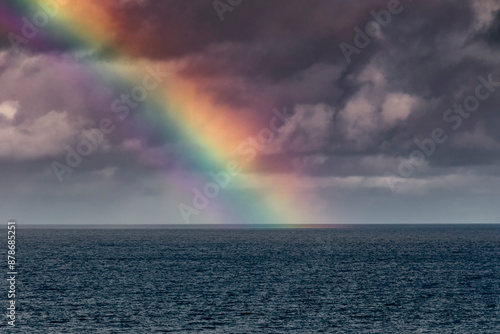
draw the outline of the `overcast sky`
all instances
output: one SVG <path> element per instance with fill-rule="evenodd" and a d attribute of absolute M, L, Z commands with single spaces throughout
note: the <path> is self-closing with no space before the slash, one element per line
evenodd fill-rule
<path fill-rule="evenodd" d="M 41 7 L 0 5 L 0 211 L 4 219 L 13 218 L 25 224 L 73 224 L 298 223 L 409 223 L 500 222 L 500 3 L 496 0 L 438 1 L 245 0 L 219 1 L 88 0 L 77 5 L 55 1 L 48 14 L 40 14 Z M 203 194 L 205 186 L 232 161 L 240 162 L 240 169 L 217 195 L 196 199 L 196 188 Z M 82 142 L 93 136 L 99 143 L 89 154 L 68 164 L 68 151 L 86 150 Z M 130 100 L 127 114 L 123 98 L 136 87 L 135 98 L 147 91 L 145 101 Z M 258 143 L 243 145 L 253 135 Z M 158 81 L 158 88 L 143 89 Z"/>

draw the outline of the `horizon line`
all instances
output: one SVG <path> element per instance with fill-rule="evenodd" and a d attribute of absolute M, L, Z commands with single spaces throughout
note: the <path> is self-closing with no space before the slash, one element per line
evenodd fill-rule
<path fill-rule="evenodd" d="M 355 227 L 393 226 L 468 226 L 475 225 L 473 226 L 487 225 L 489 226 L 500 225 L 500 222 L 488 223 L 444 223 L 440 222 L 434 223 L 427 222 L 419 223 L 369 223 L 313 224 L 101 224 L 23 224 L 16 221 L 16 228 L 22 228 L 45 229 L 55 228 L 64 229 L 329 229 Z"/>

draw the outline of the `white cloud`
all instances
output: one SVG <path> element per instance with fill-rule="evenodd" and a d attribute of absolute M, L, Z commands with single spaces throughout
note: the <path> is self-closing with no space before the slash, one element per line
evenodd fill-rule
<path fill-rule="evenodd" d="M 483 28 L 489 26 L 493 19 L 496 11 L 500 10 L 500 2 L 497 0 L 477 0 L 471 2 L 476 12 L 476 16 L 475 29 L 478 30 Z"/>
<path fill-rule="evenodd" d="M 367 99 L 363 96 L 358 96 L 348 102 L 345 108 L 341 113 L 340 118 L 346 126 L 345 129 L 347 139 L 356 141 L 359 143 L 363 144 L 372 137 L 370 135 L 377 127 L 376 107 Z"/>
<path fill-rule="evenodd" d="M 83 124 L 79 121 L 73 121 L 69 119 L 67 112 L 60 112 L 52 111 L 34 120 L 27 121 L 19 125 L 15 125 L 11 123 L 0 127 L 0 132 L 2 136 L 0 143 L 0 157 L 19 160 L 28 159 L 34 159 L 46 156 L 53 156 L 64 151 L 65 145 L 69 145 L 80 132 Z M 16 112 L 17 108 L 14 111 L 10 110 L 11 114 Z"/>
<path fill-rule="evenodd" d="M 411 113 L 413 108 L 417 104 L 418 99 L 410 95 L 402 93 L 391 93 L 387 95 L 385 100 L 382 106 L 382 118 L 387 124 L 392 125 L 400 121 L 406 120 Z"/>
<path fill-rule="evenodd" d="M 4 116 L 7 120 L 12 120 L 17 112 L 19 108 L 19 102 L 17 101 L 7 100 L 9 101 L 5 101 L 0 104 L 0 115 Z"/>
<path fill-rule="evenodd" d="M 425 178 L 402 178 L 396 177 L 392 179 L 381 176 L 347 176 L 311 177 L 305 176 L 297 177 L 297 175 L 287 174 L 243 174 L 240 176 L 248 181 L 243 183 L 248 187 L 259 189 L 267 188 L 271 189 L 278 188 L 284 188 L 292 184 L 296 192 L 313 192 L 328 188 L 336 189 L 343 192 L 356 192 L 364 190 L 378 190 L 387 193 L 391 193 L 389 183 L 395 185 L 396 194 L 428 195 L 437 190 L 465 193 L 478 194 L 499 194 L 500 178 L 495 176 L 474 174 L 466 170 L 456 173 Z"/>
<path fill-rule="evenodd" d="M 422 101 L 420 98 L 400 92 L 390 92 L 385 75 L 379 68 L 372 64 L 366 67 L 356 79 L 357 83 L 361 86 L 360 90 L 347 102 L 345 107 L 339 114 L 339 119 L 342 123 L 346 139 L 352 142 L 356 148 L 360 149 L 365 147 L 373 141 L 376 135 L 385 131 L 408 118 L 418 104 Z"/>

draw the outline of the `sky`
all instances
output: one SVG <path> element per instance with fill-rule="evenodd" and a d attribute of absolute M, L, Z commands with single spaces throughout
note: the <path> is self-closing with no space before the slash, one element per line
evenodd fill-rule
<path fill-rule="evenodd" d="M 26 0 L 1 2 L 0 7 L 0 209 L 2 217 L 27 224 L 273 224 L 288 225 L 376 223 L 499 223 L 500 205 L 500 2 L 493 0 L 435 1 L 248 0 L 184 1 L 124 0 Z"/>

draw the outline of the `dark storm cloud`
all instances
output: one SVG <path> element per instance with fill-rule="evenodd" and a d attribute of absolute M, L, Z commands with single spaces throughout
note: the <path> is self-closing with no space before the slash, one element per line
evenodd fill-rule
<path fill-rule="evenodd" d="M 443 126 L 442 113 L 469 93 L 466 88 L 474 89 L 477 75 L 488 75 L 496 65 L 470 55 L 483 40 L 489 46 L 498 29 L 498 16 L 479 32 L 474 29 L 476 11 L 472 1 L 459 3 L 448 1 L 437 3 L 429 1 L 415 2 L 401 1 L 402 13 L 392 17 L 389 25 L 381 29 L 382 37 L 374 38 L 359 54 L 353 54 L 351 64 L 347 63 L 339 47 L 340 42 L 354 44 L 355 26 L 363 28 L 373 17 L 370 11 L 386 10 L 389 2 L 299 1 L 245 1 L 231 12 L 226 12 L 224 22 L 220 21 L 211 1 L 188 2 L 166 1 L 106 1 L 101 4 L 113 15 L 116 36 L 113 43 L 122 44 L 136 56 L 164 59 L 178 59 L 180 75 L 201 81 L 216 100 L 233 107 L 244 107 L 259 115 L 264 123 L 271 108 L 286 106 L 292 109 L 300 105 L 312 106 L 323 103 L 331 107 L 330 124 L 321 131 L 326 131 L 323 142 L 312 146 L 311 155 L 321 154 L 329 156 L 352 150 L 357 154 L 407 154 L 413 138 L 425 136 L 435 127 Z M 43 85 L 43 81 L 58 82 L 50 77 L 64 71 L 64 63 L 60 64 L 57 55 L 45 57 L 16 76 L 5 71 L 4 75 L 8 80 L 44 88 L 26 96 L 15 86 L 1 94 L 4 100 L 23 100 L 22 108 L 42 113 L 52 110 L 73 110 L 96 118 L 109 108 L 109 103 L 118 93 L 88 84 L 88 80 L 69 79 L 60 87 Z M 408 102 L 410 97 L 418 101 L 405 120 L 388 122 L 379 119 L 387 94 L 398 94 Z M 300 150 L 300 156 L 308 154 L 294 138 L 307 129 L 288 131 L 282 142 L 282 154 L 293 156 Z M 356 117 L 357 100 L 372 103 L 371 115 Z M 386 82 L 376 87 L 375 78 L 361 79 L 371 68 L 379 70 Z M 356 132 L 348 128 L 357 126 L 366 118 L 371 125 L 358 130 L 367 134 L 369 139 L 354 138 Z M 166 139 L 152 130 L 148 139 L 151 145 L 162 145 Z M 463 124 L 462 130 L 472 131 L 479 117 L 473 117 Z M 482 103 L 481 109 L 491 109 L 497 102 L 498 96 Z M 483 112 L 489 124 L 497 123 L 497 116 Z M 126 130 L 114 142 L 118 144 L 127 137 Z M 486 131 L 497 138 L 488 125 Z M 61 95 L 61 90 L 75 90 Z M 463 51 L 468 45 L 469 53 Z M 381 95 L 379 101 L 372 100 Z"/>
<path fill-rule="evenodd" d="M 113 33 L 106 37 L 111 38 L 109 45 L 101 45 L 101 50 L 105 51 L 114 45 L 122 45 L 136 56 L 162 58 L 180 57 L 187 54 L 199 52 L 211 44 L 228 43 L 245 43 L 258 40 L 272 40 L 294 38 L 313 40 L 331 38 L 340 38 L 351 33 L 351 27 L 365 18 L 371 9 L 383 8 L 387 3 L 383 0 L 367 2 L 348 3 L 338 0 L 333 1 L 317 0 L 306 2 L 295 0 L 290 1 L 282 0 L 270 2 L 262 0 L 252 1 L 244 1 L 232 11 L 226 12 L 222 23 L 214 6 L 214 2 L 210 0 L 198 1 L 177 1 L 173 0 L 157 1 L 119 1 L 107 0 L 88 2 L 105 8 L 113 19 Z M 55 29 L 51 24 L 44 28 L 50 30 L 50 34 L 58 38 L 48 39 L 41 33 L 30 39 L 31 49 L 40 52 L 62 51 L 82 48 L 76 40 L 64 35 L 66 29 Z M 6 30 L 22 37 L 23 17 L 32 18 L 35 7 L 24 6 L 22 0 L 19 4 L 13 3 L 8 5 L 2 15 Z M 11 44 L 6 34 L 1 34 L 1 45 L 8 48 Z"/>
<path fill-rule="evenodd" d="M 256 158 L 256 172 L 311 177 L 325 199 L 345 204 L 346 211 L 353 212 L 352 221 L 371 219 L 355 206 L 375 214 L 375 221 L 384 221 L 386 215 L 376 207 L 386 207 L 390 204 L 400 207 L 391 220 L 407 222 L 406 211 L 422 220 L 433 220 L 415 208 L 405 211 L 414 204 L 427 206 L 436 212 L 435 217 L 445 220 L 453 205 L 443 199 L 456 191 L 464 195 L 476 193 L 497 195 L 494 188 L 498 183 L 500 144 L 500 86 L 455 130 L 442 118 L 445 112 L 475 92 L 479 76 L 500 82 L 500 6 L 491 0 L 447 1 L 400 1 L 403 9 L 362 48 L 347 61 L 340 47 L 342 42 L 355 46 L 356 27 L 363 29 L 374 16 L 369 12 L 387 9 L 388 1 L 292 0 L 273 1 L 245 0 L 220 20 L 212 1 L 95 1 L 112 15 L 113 29 L 109 45 L 99 45 L 96 50 L 82 50 L 82 44 L 65 42 L 44 44 L 34 38 L 30 53 L 2 52 L 0 63 L 0 110 L 17 105 L 15 118 L 0 117 L 4 137 L 19 143 L 33 143 L 29 137 L 18 135 L 31 132 L 41 136 L 51 124 L 60 123 L 37 150 L 20 150 L 17 164 L 7 162 L 13 156 L 0 144 L 0 163 L 6 183 L 21 179 L 27 190 L 31 181 L 40 183 L 33 200 L 47 190 L 48 198 L 64 201 L 65 194 L 98 204 L 115 190 L 130 196 L 146 196 L 154 201 L 162 193 L 154 173 L 159 169 L 203 170 L 204 166 L 190 165 L 190 156 L 198 153 L 193 147 L 188 149 L 176 140 L 174 127 L 168 131 L 158 123 L 146 124 L 133 115 L 124 122 L 115 122 L 118 131 L 107 137 L 103 149 L 88 157 L 70 177 L 73 183 L 82 186 L 81 192 L 48 184 L 57 181 L 48 167 L 53 159 L 65 160 L 65 145 L 75 145 L 84 131 L 95 127 L 99 119 L 110 112 L 110 103 L 132 87 L 105 80 L 115 62 L 137 58 L 173 63 L 177 75 L 195 82 L 218 103 L 235 109 L 235 123 L 241 113 L 253 113 L 264 129 L 268 124 L 272 108 L 292 110 L 292 117 L 275 132 L 273 140 Z M 442 128 L 448 137 L 413 175 L 401 191 L 401 199 L 395 202 L 383 180 L 384 172 L 397 170 L 401 157 L 406 158 L 417 148 L 415 140 L 429 139 L 434 128 Z M 127 57 L 109 52 L 117 44 L 127 51 Z M 92 193 L 104 181 L 103 194 Z M 157 109 L 140 110 L 154 115 Z M 431 190 L 434 195 L 423 198 Z"/>
<path fill-rule="evenodd" d="M 369 11 L 379 11 L 387 8 L 388 1 L 355 2 L 333 1 L 274 1 L 244 1 L 231 12 L 226 12 L 224 22 L 220 21 L 211 1 L 188 2 L 168 1 L 106 1 L 101 4 L 113 15 L 116 38 L 113 43 L 124 45 L 137 56 L 181 60 L 180 74 L 206 81 L 206 87 L 218 100 L 233 106 L 249 107 L 261 114 L 273 107 L 323 103 L 331 106 L 335 115 L 329 129 L 332 146 L 344 151 L 346 143 L 339 145 L 345 125 L 333 124 L 345 111 L 345 107 L 360 90 L 363 84 L 355 79 L 369 66 L 379 67 L 388 84 L 378 93 L 387 94 L 395 91 L 433 102 L 431 106 L 421 104 L 422 111 L 410 114 L 408 120 L 389 128 L 374 132 L 372 140 L 363 146 L 367 151 L 374 150 L 384 142 L 403 143 L 431 127 L 442 123 L 441 112 L 453 104 L 463 86 L 472 83 L 477 75 L 487 73 L 493 67 L 480 59 L 461 54 L 466 41 L 476 34 L 490 44 L 498 28 L 498 15 L 483 32 L 474 31 L 472 27 L 476 16 L 472 2 L 443 1 L 438 4 L 430 1 L 415 2 L 401 1 L 403 11 L 397 16 L 393 16 L 390 24 L 382 29 L 383 38 L 373 38 L 370 44 L 358 54 L 352 54 L 352 64 L 347 64 L 339 47 L 340 42 L 353 43 L 356 25 L 362 28 L 373 18 Z M 52 91 L 39 91 L 44 100 L 30 94 L 32 100 L 18 96 L 20 91 L 14 86 L 2 99 L 23 100 L 22 107 L 33 110 L 52 110 L 55 104 L 61 110 L 77 110 L 84 102 L 75 101 L 76 94 L 58 94 L 61 90 L 68 89 L 66 84 L 59 89 L 44 86 Z M 31 85 L 43 87 L 42 80 L 50 80 L 50 71 L 40 69 L 51 65 L 49 57 L 30 69 L 24 69 L 23 76 L 30 79 Z M 80 90 L 92 98 L 83 98 L 95 105 L 85 107 L 86 112 L 106 109 L 111 96 L 103 97 L 104 90 L 89 87 Z M 58 73 L 65 69 L 59 68 L 52 73 Z M 73 84 L 83 86 L 84 81 Z M 472 127 L 473 122 L 468 122 L 467 127 Z M 98 103 L 101 95 L 104 102 Z M 493 105 L 494 99 L 486 102 Z"/>
<path fill-rule="evenodd" d="M 368 140 L 357 146 L 351 144 L 361 138 L 351 138 L 347 142 L 336 135 L 347 128 L 359 126 L 370 114 L 364 111 L 360 117 L 347 124 L 334 121 L 328 132 L 331 139 L 324 146 L 323 151 L 325 156 L 335 155 L 335 151 L 343 152 L 350 147 L 356 152 L 370 155 L 383 153 L 391 156 L 407 154 L 416 147 L 413 143 L 414 138 L 426 138 L 435 127 L 443 127 L 451 137 L 458 136 L 460 131 L 471 131 L 480 119 L 486 119 L 488 124 L 498 124 L 499 114 L 494 112 L 500 100 L 499 91 L 492 95 L 487 101 L 481 102 L 480 110 L 464 121 L 459 131 L 449 130 L 450 124 L 443 121 L 443 113 L 455 103 L 462 103 L 464 98 L 473 93 L 478 83 L 477 78 L 480 75 L 486 78 L 492 73 L 496 81 L 500 81 L 500 76 L 497 70 L 498 61 L 492 60 L 486 61 L 473 53 L 478 46 L 474 45 L 465 50 L 467 40 L 477 32 L 473 27 L 475 16 L 474 10 L 470 3 L 441 2 L 437 4 L 422 2 L 407 9 L 384 30 L 384 37 L 367 46 L 372 53 L 367 61 L 354 59 L 353 64 L 346 68 L 342 77 L 332 85 L 344 88 L 344 94 L 341 99 L 327 102 L 335 109 L 336 121 L 355 109 L 346 110 L 346 106 L 360 96 L 368 103 L 372 103 L 374 119 L 368 120 L 368 126 L 360 130 L 371 131 Z M 382 110 L 384 99 L 375 102 L 376 95 L 386 95 L 392 93 L 407 94 L 420 100 L 406 120 L 390 126 L 383 124 L 376 124 L 378 115 Z M 484 161 L 491 161 L 487 156 L 492 154 L 492 147 L 484 147 L 477 145 L 472 156 L 469 149 L 454 149 L 458 161 L 467 161 L 467 156 L 471 157 L 471 165 L 482 155 Z M 371 67 L 379 69 L 386 83 L 377 90 L 376 81 L 356 82 L 356 78 Z M 498 142 L 498 136 L 494 126 L 485 126 L 485 134 Z M 436 154 L 429 158 L 431 162 L 440 155 Z M 359 173 L 358 169 L 352 168 L 352 174 Z M 454 159 L 447 159 L 452 165 Z M 310 154 L 318 154 L 317 149 Z"/>
<path fill-rule="evenodd" d="M 387 3 L 381 0 L 366 2 L 349 3 L 338 0 L 334 1 L 318 0 L 305 2 L 298 0 L 287 1 L 283 0 L 272 2 L 260 0 L 256 1 L 244 1 L 231 12 L 226 12 L 224 21 L 221 22 L 214 8 L 213 1 L 182 2 L 174 1 L 150 1 L 132 2 L 119 5 L 115 2 L 106 2 L 113 10 L 119 33 L 119 43 L 126 43 L 143 56 L 166 58 L 177 57 L 200 51 L 212 44 L 231 43 L 250 43 L 255 41 L 299 39 L 312 41 L 334 39 L 338 40 L 351 33 L 351 28 L 369 15 L 370 9 L 382 8 Z"/>
<path fill-rule="evenodd" d="M 488 43 L 492 45 L 493 46 L 499 47 L 500 45 L 500 10 L 496 12 L 495 18 L 491 25 L 488 29 L 485 36 L 484 37 Z"/>

